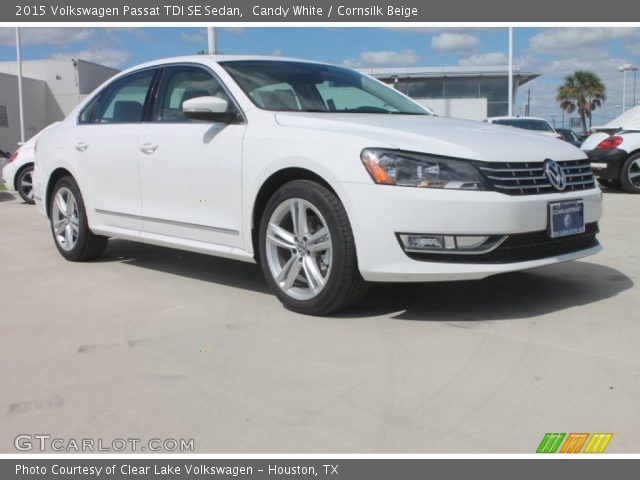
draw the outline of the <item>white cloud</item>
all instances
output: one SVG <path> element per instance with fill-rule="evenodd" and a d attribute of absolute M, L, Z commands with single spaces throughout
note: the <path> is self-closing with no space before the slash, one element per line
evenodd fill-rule
<path fill-rule="evenodd" d="M 404 66 L 413 65 L 418 62 L 419 58 L 418 54 L 412 50 L 405 50 L 401 51 L 372 51 L 362 52 L 356 59 L 347 59 L 343 61 L 343 65 L 353 68 L 359 67 L 378 66 Z"/>
<path fill-rule="evenodd" d="M 441 53 L 462 53 L 472 51 L 479 45 L 479 41 L 476 36 L 463 33 L 442 33 L 433 37 L 431 43 L 431 47 Z"/>
<path fill-rule="evenodd" d="M 280 57 L 284 56 L 284 52 L 282 49 L 278 48 L 271 52 L 272 57 L 273 56 L 277 56 Z"/>
<path fill-rule="evenodd" d="M 508 63 L 508 59 L 506 54 L 502 52 L 490 52 L 469 56 L 471 57 L 461 58 L 458 62 L 460 66 L 489 66 L 504 65 Z"/>
<path fill-rule="evenodd" d="M 206 37 L 204 33 L 202 32 L 197 32 L 191 33 L 181 32 L 180 37 L 183 41 L 191 43 L 205 43 L 206 41 Z"/>
<path fill-rule="evenodd" d="M 128 62 L 131 57 L 131 53 L 125 50 L 107 49 L 89 49 L 75 52 L 57 53 L 50 58 L 59 59 L 67 59 L 74 58 L 89 61 L 111 67 L 119 68 Z"/>
<path fill-rule="evenodd" d="M 58 46 L 65 45 L 69 45 L 88 40 L 93 36 L 95 29 L 87 28 L 67 28 L 45 27 L 22 27 L 20 31 L 21 35 L 21 45 L 54 45 Z M 0 28 L 0 45 L 15 45 L 15 29 L 10 27 L 8 28 Z"/>
<path fill-rule="evenodd" d="M 640 29 L 636 28 L 616 27 L 572 27 L 570 28 L 552 28 L 546 29 L 531 38 L 529 44 L 531 49 L 536 52 L 543 52 L 547 53 L 576 51 L 579 49 L 590 46 L 600 46 L 605 42 L 612 39 L 623 40 L 630 40 L 640 38 Z"/>

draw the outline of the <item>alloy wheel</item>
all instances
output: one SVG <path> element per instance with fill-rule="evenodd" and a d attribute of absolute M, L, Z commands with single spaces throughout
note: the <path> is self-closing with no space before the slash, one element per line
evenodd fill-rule
<path fill-rule="evenodd" d="M 638 158 L 630 164 L 627 172 L 630 183 L 637 188 L 640 188 L 640 158 Z"/>
<path fill-rule="evenodd" d="M 326 220 L 316 207 L 306 200 L 298 198 L 290 198 L 281 203 L 273 212 L 268 223 L 266 237 L 266 259 L 271 273 L 276 283 L 288 296 L 297 300 L 308 300 L 317 296 L 325 286 L 331 272 L 333 257 L 331 237 Z"/>
<path fill-rule="evenodd" d="M 33 169 L 28 169 L 22 176 L 20 180 L 20 186 L 19 184 L 20 192 L 23 197 L 33 201 L 34 192 L 33 191 Z"/>
<path fill-rule="evenodd" d="M 66 251 L 72 250 L 77 243 L 78 239 L 80 225 L 79 220 L 78 204 L 74 195 L 70 189 L 66 187 L 61 187 L 55 194 L 52 210 L 51 218 L 54 234 L 56 241 L 61 248 Z"/>

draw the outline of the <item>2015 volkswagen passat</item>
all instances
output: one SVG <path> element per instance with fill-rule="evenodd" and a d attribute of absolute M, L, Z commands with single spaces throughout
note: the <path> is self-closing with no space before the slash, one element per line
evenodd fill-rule
<path fill-rule="evenodd" d="M 49 217 L 55 245 L 64 258 L 79 262 L 102 254 L 111 236 L 259 263 L 272 290 L 287 308 L 308 314 L 324 314 L 352 303 L 363 294 L 367 282 L 414 282 L 472 279 L 571 260 L 596 253 L 601 248 L 596 238 L 602 200 L 585 154 L 569 144 L 528 132 L 477 122 L 440 118 L 397 91 L 357 71 L 330 65 L 289 59 L 239 56 L 196 56 L 151 62 L 125 71 L 90 95 L 67 119 L 41 135 L 36 147 L 35 200 L 40 210 Z"/>

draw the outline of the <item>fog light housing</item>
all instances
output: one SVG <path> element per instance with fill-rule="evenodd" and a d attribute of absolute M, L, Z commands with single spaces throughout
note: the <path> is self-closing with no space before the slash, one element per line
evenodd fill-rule
<path fill-rule="evenodd" d="M 475 254 L 486 253 L 494 249 L 508 237 L 505 235 L 453 235 L 410 233 L 401 233 L 397 235 L 404 252 L 413 253 L 427 252 L 432 253 L 446 253 Z"/>

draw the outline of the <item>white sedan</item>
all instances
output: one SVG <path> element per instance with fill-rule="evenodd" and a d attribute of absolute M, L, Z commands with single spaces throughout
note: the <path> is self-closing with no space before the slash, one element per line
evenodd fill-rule
<path fill-rule="evenodd" d="M 2 178 L 8 191 L 17 192 L 24 202 L 30 204 L 34 204 L 33 193 L 33 182 L 32 177 L 34 165 L 34 151 L 35 139 L 32 139 L 23 145 L 11 155 L 2 170 Z"/>
<path fill-rule="evenodd" d="M 356 71 L 326 64 L 282 58 L 204 55 L 155 61 L 129 69 L 100 87 L 62 122 L 41 135 L 37 144 L 34 199 L 41 212 L 48 216 L 56 248 L 67 260 L 82 261 L 102 254 L 110 236 L 259 263 L 269 286 L 287 308 L 307 314 L 325 314 L 356 302 L 370 282 L 415 282 L 474 279 L 576 259 L 600 251 L 597 235 L 602 199 L 585 154 L 568 143 L 521 130 L 482 123 L 436 117 L 400 92 Z"/>

